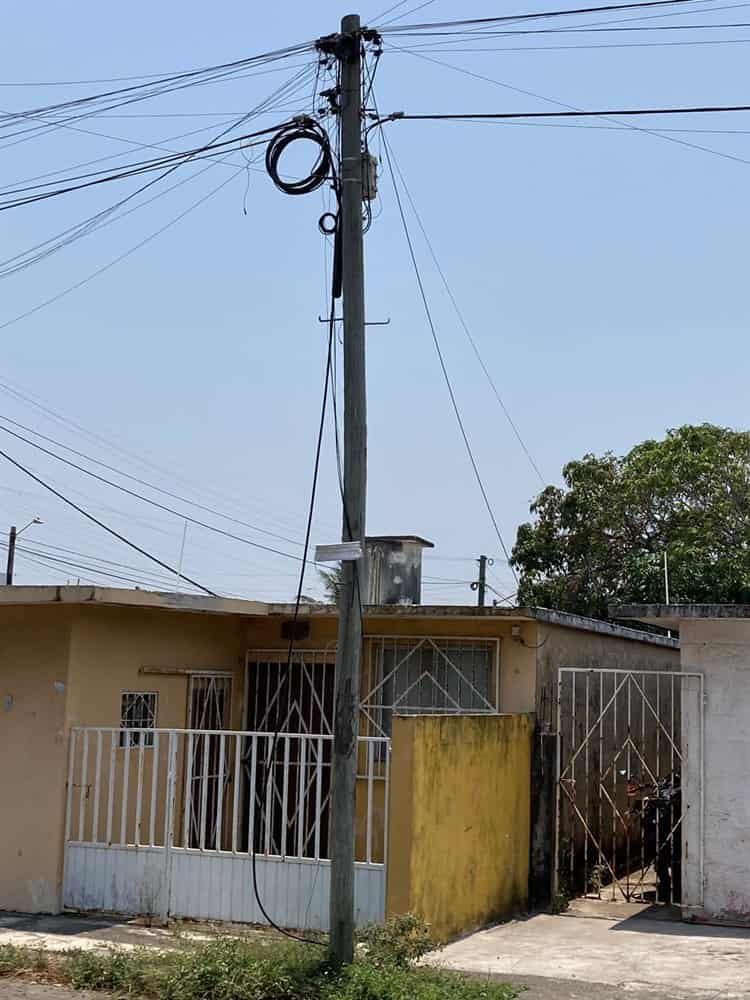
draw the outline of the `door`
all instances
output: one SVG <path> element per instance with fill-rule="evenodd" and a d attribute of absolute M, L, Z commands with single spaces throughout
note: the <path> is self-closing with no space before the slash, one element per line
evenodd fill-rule
<path fill-rule="evenodd" d="M 218 829 L 219 803 L 223 800 L 232 777 L 221 731 L 231 729 L 232 675 L 217 673 L 191 674 L 188 697 L 188 729 L 194 731 L 188 738 L 187 774 L 189 806 L 189 828 L 187 832 L 187 847 L 209 850 L 222 849 L 221 833 Z"/>

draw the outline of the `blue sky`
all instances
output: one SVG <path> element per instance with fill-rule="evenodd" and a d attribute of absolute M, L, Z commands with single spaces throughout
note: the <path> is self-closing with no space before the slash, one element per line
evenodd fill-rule
<path fill-rule="evenodd" d="M 596 120 L 563 125 L 400 122 L 390 126 L 390 140 L 450 285 L 510 412 L 546 481 L 557 482 L 564 462 L 588 451 L 621 450 L 680 423 L 706 421 L 746 428 L 750 114 L 649 119 L 649 129 L 749 130 L 747 134 L 663 132 L 662 137 Z M 124 470 L 247 523 L 240 526 L 174 502 L 175 506 L 253 540 L 296 555 L 304 526 L 324 365 L 324 244 L 316 228 L 324 197 L 283 197 L 262 172 L 186 167 L 175 190 L 22 273 L 2 280 L 3 382 L 35 399 L 47 412 L 0 386 L 0 414 Z M 418 296 L 389 180 L 385 175 L 366 248 L 368 316 L 391 324 L 368 330 L 369 450 L 368 528 L 373 533 L 420 533 L 437 543 L 427 562 L 427 600 L 472 603 L 473 557 L 495 555 L 492 583 L 503 594 L 515 589 L 465 455 Z M 535 111 L 553 107 L 519 89 L 583 108 L 748 103 L 746 63 L 750 28 L 723 30 L 497 38 L 478 44 L 494 51 L 429 53 L 476 77 L 386 46 L 375 85 L 380 111 L 452 112 Z M 234 2 L 104 5 L 79 2 L 5 5 L 0 96 L 2 111 L 18 111 L 106 89 L 106 85 L 41 87 L 28 84 L 168 72 L 238 59 L 335 31 L 343 9 L 329 2 L 254 6 Z M 226 121 L 260 102 L 313 56 L 290 58 L 286 71 L 190 89 L 135 106 L 136 112 L 179 117 L 91 118 L 81 125 L 110 137 L 63 130 L 4 148 L 4 184 L 130 148 Z M 474 359 L 415 224 L 410 222 L 446 361 L 487 488 L 508 547 L 540 484 Z M 17 566 L 17 582 L 105 581 L 104 575 L 39 558 L 39 553 L 86 565 L 154 583 L 167 575 L 109 537 L 5 463 L 0 474 L 0 524 L 22 524 L 38 513 L 46 523 L 27 532 Z M 184 522 L 86 478 L 4 434 L 2 447 L 76 501 L 170 564 L 178 561 Z M 190 526 L 183 570 L 215 590 L 268 599 L 290 599 L 295 589 L 296 561 Z M 136 185 L 131 181 L 2 214 L 7 258 L 104 207 Z M 328 433 L 313 541 L 335 541 L 339 525 L 335 464 Z M 743 22 L 749 5 L 705 2 L 641 24 Z M 475 0 L 467 7 L 436 0 L 407 20 L 509 14 L 543 7 Z M 221 189 L 146 245 L 72 293 L 16 323 L 11 320 L 108 264 L 224 183 Z M 748 43 L 663 45 L 654 42 L 746 39 Z M 295 98 L 300 110 L 310 108 L 310 85 Z M 288 115 L 292 105 L 258 121 L 269 125 Z M 206 133 L 171 142 L 183 149 Z M 683 144 L 708 146 L 724 158 Z M 307 590 L 320 590 L 312 571 Z"/>

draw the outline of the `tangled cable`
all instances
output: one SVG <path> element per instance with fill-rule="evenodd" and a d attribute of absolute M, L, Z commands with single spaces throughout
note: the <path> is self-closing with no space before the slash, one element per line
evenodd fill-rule
<path fill-rule="evenodd" d="M 314 191 L 321 187 L 331 175 L 333 166 L 329 137 L 324 128 L 311 118 L 299 118 L 279 131 L 267 146 L 265 162 L 267 171 L 276 187 L 283 192 L 290 195 L 303 195 Z M 283 180 L 278 173 L 278 165 L 283 152 L 293 143 L 298 141 L 307 141 L 316 144 L 319 151 L 316 163 L 308 176 L 296 181 Z"/>

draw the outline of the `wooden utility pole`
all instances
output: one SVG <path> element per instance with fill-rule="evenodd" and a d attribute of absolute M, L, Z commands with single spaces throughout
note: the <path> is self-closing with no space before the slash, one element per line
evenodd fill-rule
<path fill-rule="evenodd" d="M 361 39 L 359 14 L 344 16 L 336 52 L 341 65 L 341 176 L 340 232 L 342 259 L 344 386 L 344 454 L 343 541 L 361 541 L 364 558 L 358 561 L 344 561 L 339 601 L 339 617 L 336 659 L 336 687 L 332 767 L 330 925 L 330 957 L 337 963 L 350 963 L 354 955 L 354 856 L 360 674 L 362 643 L 362 608 L 367 588 L 364 553 L 366 478 L 366 398 L 362 208 L 363 188 L 361 93 Z"/>
<path fill-rule="evenodd" d="M 477 588 L 478 596 L 478 607 L 485 607 L 486 589 L 486 577 L 488 561 L 488 557 L 485 555 L 481 555 L 478 560 L 479 564 L 479 576 Z"/>
<path fill-rule="evenodd" d="M 13 582 L 14 565 L 17 531 L 16 526 L 11 526 L 9 533 L 8 552 L 6 574 L 6 583 L 9 587 Z"/>

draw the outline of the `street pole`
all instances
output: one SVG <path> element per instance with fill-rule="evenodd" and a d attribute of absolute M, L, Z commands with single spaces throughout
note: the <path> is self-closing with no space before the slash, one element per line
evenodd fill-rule
<path fill-rule="evenodd" d="M 342 18 L 338 52 L 341 68 L 341 177 L 340 232 L 342 252 L 344 407 L 343 541 L 361 541 L 364 555 L 360 561 L 344 561 L 339 601 L 339 615 L 335 673 L 336 685 L 332 761 L 330 924 L 330 956 L 336 963 L 350 963 L 354 956 L 354 855 L 359 701 L 362 630 L 361 607 L 367 587 L 364 565 L 366 473 L 366 405 L 362 196 L 361 43 L 359 14 Z"/>
<path fill-rule="evenodd" d="M 486 577 L 488 558 L 485 554 L 479 557 L 479 566 L 478 595 L 478 607 L 485 607 L 486 583 Z"/>
<path fill-rule="evenodd" d="M 17 530 L 16 526 L 11 526 L 9 533 L 8 551 L 6 575 L 6 583 L 9 587 L 13 583 L 14 561 L 16 544 Z"/>

